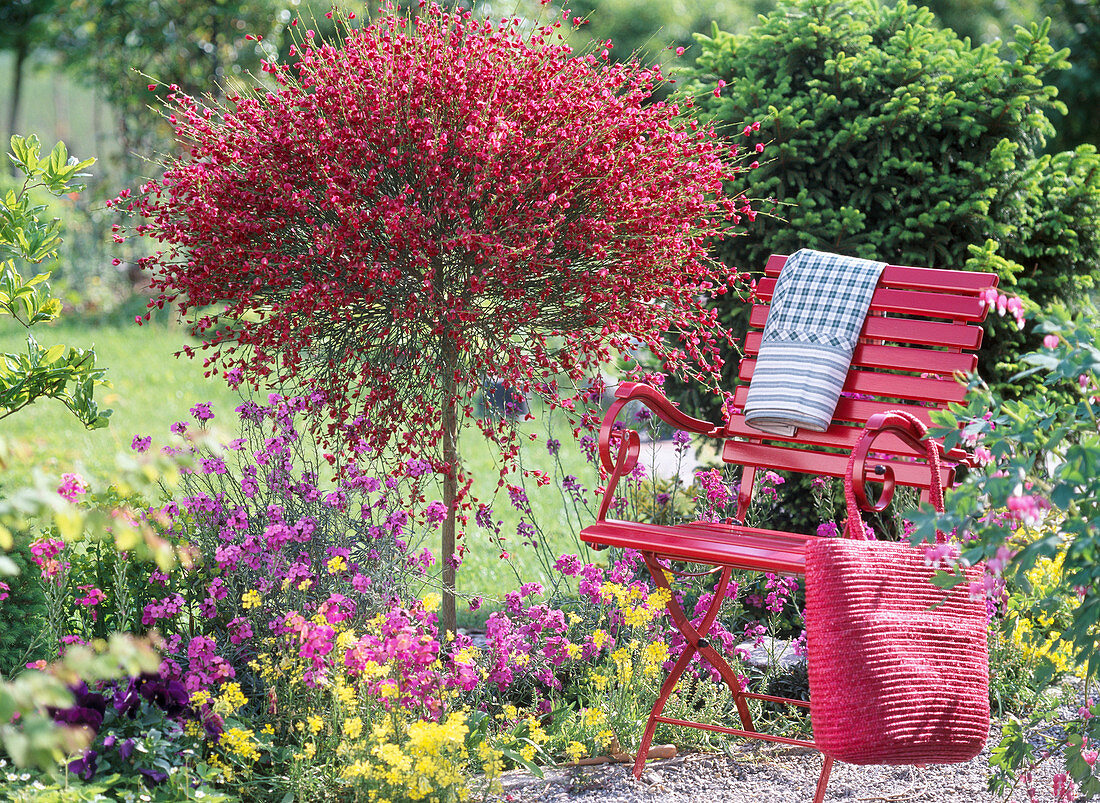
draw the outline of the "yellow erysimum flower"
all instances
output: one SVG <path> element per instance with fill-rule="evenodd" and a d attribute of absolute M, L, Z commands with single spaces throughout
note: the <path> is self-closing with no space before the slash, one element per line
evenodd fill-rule
<path fill-rule="evenodd" d="M 247 610 L 252 608 L 259 607 L 262 603 L 262 598 L 258 591 L 254 589 L 251 589 L 243 594 L 241 602 L 243 608 Z"/>
<path fill-rule="evenodd" d="M 356 716 L 345 720 L 343 724 L 343 732 L 348 738 L 355 739 L 359 737 L 363 731 L 363 723 L 360 717 Z"/>
<path fill-rule="evenodd" d="M 431 592 L 433 593 L 426 594 L 422 601 L 426 611 L 431 612 L 438 610 L 441 602 L 441 596 L 437 593 Z"/>

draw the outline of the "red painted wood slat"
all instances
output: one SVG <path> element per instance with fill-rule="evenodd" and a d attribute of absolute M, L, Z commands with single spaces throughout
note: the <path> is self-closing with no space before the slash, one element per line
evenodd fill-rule
<path fill-rule="evenodd" d="M 817 537 L 716 523 L 667 526 L 616 521 L 608 519 L 581 530 L 581 538 L 588 543 L 649 551 L 660 557 L 740 568 L 795 574 L 804 572 L 805 540 Z"/>
<path fill-rule="evenodd" d="M 850 370 L 845 381 L 844 392 L 905 399 L 943 403 L 964 401 L 966 389 L 962 384 L 953 380 L 934 377 L 923 378 L 904 374 L 894 374 L 868 371 Z M 756 364 L 756 359 L 747 358 L 741 361 L 738 377 L 743 381 L 750 380 Z"/>
<path fill-rule="evenodd" d="M 988 310 L 980 298 L 975 295 L 948 294 L 895 289 L 880 287 L 874 293 L 870 307 L 871 311 L 898 314 L 923 315 L 954 320 L 979 322 L 985 319 Z M 769 278 L 758 282 L 756 294 L 761 301 L 770 302 L 774 293 L 774 288 L 777 280 Z"/>
<path fill-rule="evenodd" d="M 852 363 L 853 367 L 862 367 L 892 369 L 922 373 L 931 373 L 949 376 L 957 372 L 969 373 L 977 367 L 977 357 L 970 353 L 942 351 L 923 348 L 862 343 L 857 346 L 853 355 Z M 758 355 L 762 339 L 762 331 L 751 331 L 746 335 L 744 351 L 746 355 Z"/>
<path fill-rule="evenodd" d="M 975 350 L 980 346 L 983 333 L 981 326 L 969 324 L 957 324 L 934 321 L 868 316 L 860 337 L 874 340 Z M 750 325 L 757 328 L 764 328 L 769 308 L 765 305 L 755 305 L 750 312 Z"/>
<path fill-rule="evenodd" d="M 902 409 L 916 417 L 928 426 L 931 422 L 929 412 L 932 408 L 915 405 L 908 405 L 894 401 L 862 400 L 847 398 L 841 398 L 834 413 L 834 421 L 864 423 L 872 416 L 878 413 L 884 413 L 894 409 Z M 741 385 L 734 391 L 733 398 L 734 407 L 738 410 L 743 409 L 749 386 Z M 765 433 L 759 433 L 759 437 L 766 437 Z"/>
<path fill-rule="evenodd" d="M 722 455 L 723 461 L 743 465 L 753 465 L 763 469 L 795 471 L 809 474 L 839 477 L 845 474 L 848 458 L 847 454 L 828 453 L 810 449 L 797 449 L 743 441 L 727 440 L 723 447 Z M 930 473 L 926 464 L 914 462 L 904 462 L 888 459 L 876 461 L 891 466 L 895 474 L 895 481 L 899 484 L 928 489 L 930 483 Z M 946 467 L 940 472 L 944 487 L 948 487 L 953 475 L 953 468 Z"/>
<path fill-rule="evenodd" d="M 757 430 L 746 423 L 743 415 L 735 412 L 727 423 L 726 432 L 729 436 L 783 443 L 795 443 L 810 446 L 825 447 L 849 450 L 854 447 L 864 430 L 862 426 L 834 423 L 827 431 L 820 433 L 801 430 L 791 437 L 779 436 Z M 924 452 L 917 452 L 902 440 L 890 434 L 882 434 L 874 442 L 874 452 L 911 457 L 924 457 Z"/>

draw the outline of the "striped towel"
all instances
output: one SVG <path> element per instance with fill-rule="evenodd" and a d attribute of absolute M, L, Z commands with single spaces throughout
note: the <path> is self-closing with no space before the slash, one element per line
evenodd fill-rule
<path fill-rule="evenodd" d="M 744 408 L 745 422 L 758 430 L 781 436 L 793 436 L 799 427 L 821 432 L 828 428 L 851 364 L 852 355 L 884 263 L 803 249 L 788 258 L 777 282 L 759 353 Z"/>

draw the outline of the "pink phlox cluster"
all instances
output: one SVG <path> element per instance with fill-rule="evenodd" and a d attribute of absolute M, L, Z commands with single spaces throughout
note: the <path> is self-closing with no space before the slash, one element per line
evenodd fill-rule
<path fill-rule="evenodd" d="M 398 607 L 388 613 L 379 631 L 362 637 L 346 651 L 344 661 L 346 667 L 354 674 L 362 673 L 368 662 L 389 668 L 385 676 L 365 679 L 368 692 L 380 699 L 387 710 L 396 705 L 437 716 L 441 707 L 439 696 L 445 680 L 433 666 L 440 656 L 433 615 Z"/>
<path fill-rule="evenodd" d="M 192 638 L 188 644 L 187 651 L 188 666 L 184 676 L 184 684 L 189 692 L 211 689 L 225 680 L 235 676 L 235 672 L 231 664 L 217 653 L 217 642 L 211 637 L 199 635 Z"/>
<path fill-rule="evenodd" d="M 86 606 L 89 610 L 93 621 L 98 621 L 98 614 L 96 607 L 106 599 L 106 594 L 102 590 L 95 586 L 90 584 L 79 585 L 78 590 L 84 593 L 75 597 L 74 601 L 77 605 Z"/>
<path fill-rule="evenodd" d="M 46 579 L 54 578 L 69 568 L 69 563 L 60 557 L 65 547 L 65 543 L 58 539 L 47 538 L 32 543 L 30 547 L 32 559 L 40 569 L 41 576 Z"/>
<path fill-rule="evenodd" d="M 785 604 L 799 589 L 798 580 L 793 577 L 780 577 L 767 572 L 765 588 L 768 592 L 765 597 L 765 608 L 769 611 L 775 613 L 781 612 Z"/>
<path fill-rule="evenodd" d="M 70 502 L 75 503 L 79 497 L 87 492 L 88 488 L 86 480 L 79 473 L 64 473 L 62 476 L 62 482 L 57 490 L 58 494 Z"/>
<path fill-rule="evenodd" d="M 332 653 L 335 647 L 335 630 L 327 624 L 319 624 L 304 617 L 298 611 L 291 611 L 284 616 L 280 625 L 276 627 L 276 632 L 287 635 L 297 650 L 298 656 L 310 664 L 302 675 L 307 685 L 315 686 L 324 681 L 328 674 L 328 665 L 327 656 Z"/>
<path fill-rule="evenodd" d="M 778 498 L 778 486 L 785 483 L 785 479 L 778 474 L 772 471 L 765 471 L 759 480 L 756 488 L 755 493 L 773 501 Z"/>
<path fill-rule="evenodd" d="M 185 606 L 185 601 L 180 594 L 174 593 L 163 598 L 150 601 L 144 607 L 141 621 L 144 626 L 151 626 L 161 619 L 173 619 Z"/>
<path fill-rule="evenodd" d="M 214 418 L 214 413 L 212 412 L 210 403 L 206 402 L 200 402 L 189 410 L 190 414 L 200 423 L 204 423 Z"/>
<path fill-rule="evenodd" d="M 731 488 L 724 482 L 721 472 L 717 469 L 696 473 L 696 482 L 701 488 L 709 506 L 717 510 L 722 510 L 728 505 L 732 498 Z"/>
<path fill-rule="evenodd" d="M 803 629 L 797 639 L 791 642 L 790 648 L 794 656 L 800 658 L 808 658 L 807 631 Z"/>
<path fill-rule="evenodd" d="M 339 623 L 352 619 L 356 614 L 358 607 L 355 601 L 339 593 L 333 593 L 322 603 L 318 610 L 330 623 Z"/>
<path fill-rule="evenodd" d="M 425 509 L 424 514 L 425 519 L 430 525 L 437 526 L 446 519 L 448 512 L 447 506 L 442 502 L 436 500 L 429 503 Z"/>
<path fill-rule="evenodd" d="M 227 624 L 227 629 L 230 636 L 230 642 L 235 645 L 239 645 L 253 636 L 253 632 L 250 621 L 246 618 L 242 616 L 232 618 Z"/>

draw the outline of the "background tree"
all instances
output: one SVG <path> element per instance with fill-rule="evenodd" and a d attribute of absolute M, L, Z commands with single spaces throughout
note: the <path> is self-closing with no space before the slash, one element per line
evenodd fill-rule
<path fill-rule="evenodd" d="M 372 451 L 400 471 L 414 470 L 407 458 L 426 459 L 442 480 L 444 625 L 453 630 L 457 514 L 466 489 L 457 447 L 461 422 L 476 417 L 473 400 L 485 375 L 492 374 L 522 393 L 539 393 L 552 404 L 572 409 L 611 354 L 649 348 L 672 369 L 713 377 L 722 334 L 699 294 L 724 291 L 727 281 L 707 258 L 705 241 L 730 232 L 746 202 L 721 195 L 722 183 L 737 173 L 711 132 L 679 114 L 678 104 L 648 103 L 661 72 L 610 63 L 593 54 L 575 58 L 559 35 L 560 22 L 526 33 L 511 19 L 495 26 L 462 12 L 450 15 L 433 7 L 414 19 L 389 10 L 349 36 L 341 48 L 313 44 L 310 30 L 294 66 L 267 65 L 278 91 L 232 97 L 217 111 L 182 95 L 170 95 L 178 136 L 192 148 L 132 205 L 147 219 L 140 230 L 166 247 L 145 262 L 162 304 L 198 318 L 211 367 L 311 392 L 328 419 L 327 438 L 335 447 Z M 506 468 L 519 447 L 512 421 L 477 419 L 483 433 L 502 448 Z M 667 331 L 683 333 L 682 349 L 665 345 Z M 225 314 L 204 314 L 203 307 L 221 303 Z"/>
<path fill-rule="evenodd" d="M 1100 160 L 1091 146 L 1053 156 L 1041 156 L 1046 137 L 1054 133 L 1046 112 L 1060 107 L 1047 77 L 1065 66 L 1065 53 L 1050 46 L 1046 24 L 1019 30 L 1001 54 L 993 45 L 972 45 L 936 25 L 931 13 L 901 0 L 892 8 L 871 0 L 791 0 L 743 36 L 719 31 L 701 38 L 693 85 L 705 113 L 735 139 L 745 122 L 763 121 L 762 134 L 771 138 L 764 165 L 752 174 L 752 195 L 779 200 L 782 218 L 760 219 L 748 236 L 722 247 L 726 261 L 757 269 L 771 252 L 788 253 L 805 246 L 904 264 L 997 271 L 1007 288 L 1042 306 L 1057 298 L 1072 298 L 1091 288 L 1100 270 Z M 982 349 L 982 373 L 998 387 L 1014 372 L 1024 336 L 996 317 L 1000 330 Z M 719 301 L 723 320 L 733 325 L 743 306 Z M 730 85 L 717 98 L 712 91 L 720 78 Z M 730 362 L 726 375 L 730 387 L 736 382 L 736 368 Z"/>
<path fill-rule="evenodd" d="M 271 43 L 291 16 L 273 0 L 221 0 L 217 2 L 146 0 L 71 0 L 54 19 L 54 46 L 64 67 L 81 82 L 95 87 L 114 111 L 127 179 L 150 172 L 142 160 L 153 158 L 171 144 L 171 131 L 149 107 L 155 99 L 146 87 L 152 79 L 166 94 L 168 85 L 178 85 L 182 91 L 197 95 L 216 90 L 234 77 L 244 80 L 249 70 L 258 70 L 261 57 L 274 53 L 275 45 Z"/>
<path fill-rule="evenodd" d="M 49 30 L 47 21 L 57 5 L 57 0 L 10 0 L 0 5 L 0 51 L 9 50 L 13 52 L 14 63 L 12 69 L 11 95 L 8 119 L 7 134 L 2 141 L 7 142 L 16 132 L 18 111 L 26 62 L 33 49 L 44 42 Z M 16 175 L 14 165 L 11 174 Z"/>

